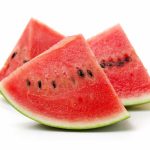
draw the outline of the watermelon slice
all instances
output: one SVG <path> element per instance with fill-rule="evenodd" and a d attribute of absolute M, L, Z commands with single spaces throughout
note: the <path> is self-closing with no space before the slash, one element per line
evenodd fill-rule
<path fill-rule="evenodd" d="M 70 129 L 86 129 L 99 127 L 109 125 L 127 118 L 129 117 L 128 113 L 122 104 L 119 100 L 115 92 L 105 74 L 98 64 L 94 55 L 86 43 L 84 39 L 81 35 L 77 35 L 66 38 L 40 55 L 36 57 L 26 64 L 19 68 L 6 78 L 0 82 L 0 91 L 12 106 L 25 115 L 43 124 L 56 127 Z"/>
<path fill-rule="evenodd" d="M 116 25 L 110 29 L 88 40 L 88 42 L 94 53 L 101 67 L 105 72 L 117 93 L 118 95 L 122 100 L 125 106 L 129 106 L 134 105 L 150 102 L 150 79 L 148 74 L 142 63 L 139 58 L 135 52 L 134 48 L 133 48 L 123 30 L 120 25 Z"/>
<path fill-rule="evenodd" d="M 25 29 L 20 39 L 10 55 L 0 73 L 0 80 L 1 80 L 7 76 L 17 68 L 25 63 L 29 61 L 33 58 L 49 48 L 50 47 L 65 37 L 52 29 L 51 29 L 45 25 L 34 19 L 31 19 Z"/>

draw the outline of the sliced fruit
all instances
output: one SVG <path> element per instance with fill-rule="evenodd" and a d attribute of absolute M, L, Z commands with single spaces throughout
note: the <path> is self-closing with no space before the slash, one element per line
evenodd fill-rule
<path fill-rule="evenodd" d="M 43 24 L 38 21 L 34 19 L 31 19 L 25 29 L 22 35 L 17 44 L 13 50 L 11 54 L 8 58 L 4 66 L 0 72 L 0 80 L 1 80 L 7 76 L 17 68 L 25 63 L 29 61 L 33 58 L 49 48 L 50 47 L 65 37 L 52 29 Z"/>
<path fill-rule="evenodd" d="M 123 102 L 125 106 L 129 106 L 134 105 L 150 102 L 150 79 L 148 74 L 141 61 L 135 52 L 134 48 L 133 48 L 123 30 L 120 25 L 116 25 L 110 29 L 88 40 L 88 42 L 94 53 L 98 61 L 100 66 L 104 71 L 112 84 L 117 93 L 119 97 Z"/>
<path fill-rule="evenodd" d="M 0 91 L 12 106 L 25 115 L 43 124 L 56 127 L 70 129 L 87 129 L 100 127 L 112 124 L 125 119 L 129 117 L 128 113 L 117 96 L 105 74 L 98 64 L 94 55 L 85 41 L 85 39 L 80 35 L 76 36 L 68 37 L 58 43 L 40 55 L 36 57 L 29 62 L 19 68 L 6 78 L 0 83 Z"/>

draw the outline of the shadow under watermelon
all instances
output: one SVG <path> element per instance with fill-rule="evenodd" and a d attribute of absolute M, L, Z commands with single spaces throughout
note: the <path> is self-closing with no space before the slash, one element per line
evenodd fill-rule
<path fill-rule="evenodd" d="M 140 105 L 135 106 L 127 107 L 127 110 L 132 111 L 150 111 L 150 103 L 146 104 Z"/>

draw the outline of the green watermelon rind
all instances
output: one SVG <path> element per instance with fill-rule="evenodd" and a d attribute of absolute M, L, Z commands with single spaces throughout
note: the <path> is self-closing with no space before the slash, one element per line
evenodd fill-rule
<path fill-rule="evenodd" d="M 129 106 L 134 106 L 143 104 L 150 103 L 150 92 L 148 95 L 147 93 L 142 95 L 141 96 L 128 98 L 124 98 L 120 99 L 123 101 L 124 106 L 128 107 Z"/>
<path fill-rule="evenodd" d="M 33 114 L 26 110 L 14 103 L 11 99 L 12 99 L 3 88 L 1 84 L 0 86 L 0 92 L 2 95 L 10 105 L 11 105 L 19 112 L 25 116 L 39 123 L 44 125 L 58 128 L 67 129 L 75 130 L 92 129 L 102 127 L 114 124 L 121 121 L 129 118 L 130 116 L 128 112 L 127 112 L 125 108 L 124 111 L 117 115 L 117 117 L 113 117 L 106 120 L 102 122 L 102 121 L 99 122 L 97 121 L 90 124 L 89 125 L 86 121 L 85 125 L 84 122 L 83 122 L 79 124 L 79 123 L 77 124 L 64 122 L 62 121 L 58 123 L 55 121 L 49 121 L 43 118 L 38 116 L 38 115 Z"/>

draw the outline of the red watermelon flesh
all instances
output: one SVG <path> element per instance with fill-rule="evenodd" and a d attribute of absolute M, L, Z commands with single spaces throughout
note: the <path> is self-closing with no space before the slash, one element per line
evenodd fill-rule
<path fill-rule="evenodd" d="M 116 25 L 110 29 L 88 40 L 88 42 L 94 53 L 98 61 L 100 66 L 102 67 L 113 86 L 119 96 L 122 100 L 125 105 L 131 105 L 140 104 L 148 102 L 150 102 L 150 79 L 148 74 L 141 61 L 135 52 L 135 51 L 124 32 L 120 25 Z"/>
<path fill-rule="evenodd" d="M 13 50 L 11 54 L 8 58 L 5 64 L 0 73 L 0 80 L 1 80 L 7 76 L 17 68 L 41 53 L 46 50 L 53 45 L 65 37 L 52 29 L 43 24 L 38 21 L 34 19 L 31 19 L 25 29 L 22 35 L 17 44 Z"/>
<path fill-rule="evenodd" d="M 25 115 L 43 124 L 62 128 L 73 129 L 83 129 L 94 128 L 108 125 L 119 121 L 128 118 L 128 114 L 126 110 L 119 99 L 102 69 L 99 66 L 94 55 L 86 43 L 84 39 L 80 34 L 76 36 L 68 37 L 63 40 L 40 55 L 36 57 L 15 71 L 1 82 L 0 87 L 2 95 L 11 103 L 14 107 Z"/>

